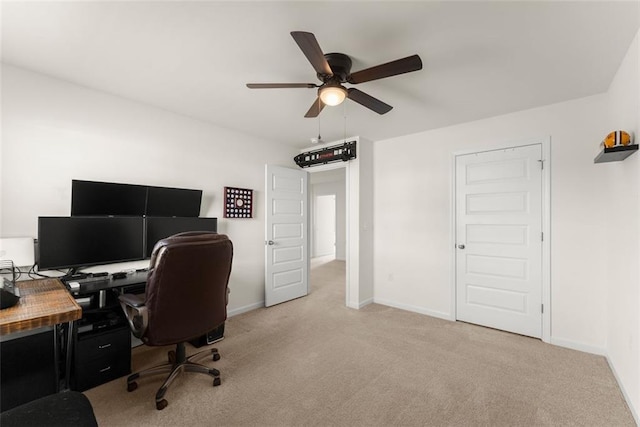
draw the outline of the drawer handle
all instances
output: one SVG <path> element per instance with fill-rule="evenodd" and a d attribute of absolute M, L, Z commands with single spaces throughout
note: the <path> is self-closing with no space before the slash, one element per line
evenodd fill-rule
<path fill-rule="evenodd" d="M 100 374 L 101 373 L 105 372 L 111 369 L 111 366 L 109 366 L 107 367 L 99 370 Z"/>
<path fill-rule="evenodd" d="M 98 346 L 99 349 L 102 349 L 107 348 L 111 346 L 110 342 L 109 344 L 101 345 Z"/>

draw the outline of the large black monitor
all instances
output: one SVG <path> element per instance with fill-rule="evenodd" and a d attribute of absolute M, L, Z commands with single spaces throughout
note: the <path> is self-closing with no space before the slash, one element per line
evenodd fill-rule
<path fill-rule="evenodd" d="M 38 268 L 42 270 L 68 268 L 77 268 L 87 266 L 138 260 L 144 259 L 144 226 L 142 217 L 38 217 Z"/>
<path fill-rule="evenodd" d="M 179 217 L 146 217 L 146 257 L 150 257 L 156 243 L 160 240 L 181 232 L 192 231 L 210 231 L 217 232 L 217 218 L 201 218 Z"/>
<path fill-rule="evenodd" d="M 71 211 L 71 216 L 137 216 L 198 217 L 201 209 L 202 190 L 150 186 L 79 180 L 72 180 Z"/>
<path fill-rule="evenodd" d="M 160 187 L 153 187 L 149 186 L 147 193 L 147 201 L 146 216 L 171 217 L 198 217 L 200 214 L 202 190 L 196 190 Z"/>
<path fill-rule="evenodd" d="M 102 182 L 87 181 L 79 180 L 72 180 L 71 216 L 102 216 L 106 215 L 121 216 L 144 216 L 146 211 L 147 186 Z"/>

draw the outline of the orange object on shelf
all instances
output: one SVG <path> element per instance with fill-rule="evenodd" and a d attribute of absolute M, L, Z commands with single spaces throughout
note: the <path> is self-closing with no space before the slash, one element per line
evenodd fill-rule
<path fill-rule="evenodd" d="M 603 141 L 603 145 L 607 148 L 611 148 L 617 146 L 626 146 L 631 144 L 631 138 L 630 134 L 624 131 L 619 130 L 617 131 L 611 132 L 607 135 Z"/>

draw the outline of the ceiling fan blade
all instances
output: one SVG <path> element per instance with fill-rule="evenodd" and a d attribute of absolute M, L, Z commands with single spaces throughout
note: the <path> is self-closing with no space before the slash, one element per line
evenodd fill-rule
<path fill-rule="evenodd" d="M 310 83 L 247 83 L 246 86 L 252 89 L 261 89 L 282 88 L 316 88 L 317 85 Z"/>
<path fill-rule="evenodd" d="M 324 107 L 326 105 L 320 100 L 319 96 L 314 102 L 305 115 L 305 118 L 313 118 L 318 116 Z"/>
<path fill-rule="evenodd" d="M 304 54 L 318 74 L 331 76 L 333 73 L 313 33 L 298 31 L 294 31 L 290 33 Z"/>
<path fill-rule="evenodd" d="M 417 55 L 413 55 L 408 57 L 397 60 L 352 73 L 348 79 L 348 83 L 356 84 L 388 77 L 415 71 L 422 69 L 422 63 L 421 58 Z"/>
<path fill-rule="evenodd" d="M 384 114 L 390 111 L 393 107 L 357 89 L 353 88 L 348 88 L 348 98 L 370 109 L 379 114 Z"/>

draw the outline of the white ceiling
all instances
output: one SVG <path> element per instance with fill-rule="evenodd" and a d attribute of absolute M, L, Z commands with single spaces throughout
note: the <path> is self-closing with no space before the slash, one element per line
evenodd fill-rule
<path fill-rule="evenodd" d="M 84 1 L 2 2 L 2 62 L 7 63 L 271 140 L 305 147 L 320 132 L 324 141 L 339 140 L 346 135 L 359 135 L 374 141 L 572 99 L 606 91 L 640 24 L 640 5 L 639 1 L 615 2 L 520 1 L 328 2 L 128 2 L 124 1 L 102 2 Z M 318 83 L 313 69 L 289 34 L 293 30 L 313 32 L 324 52 L 346 53 L 353 59 L 353 71 L 419 53 L 425 65 L 421 71 L 357 85 L 360 89 L 395 107 L 391 112 L 381 116 L 349 100 L 339 107 L 326 107 L 318 120 L 302 117 L 316 97 L 315 89 L 250 90 L 245 87 L 246 82 L 289 82 Z"/>

